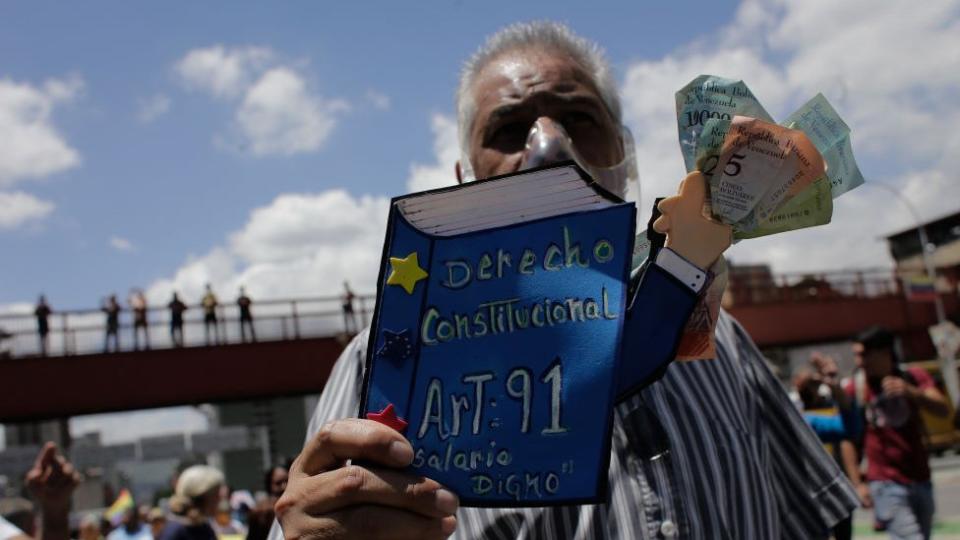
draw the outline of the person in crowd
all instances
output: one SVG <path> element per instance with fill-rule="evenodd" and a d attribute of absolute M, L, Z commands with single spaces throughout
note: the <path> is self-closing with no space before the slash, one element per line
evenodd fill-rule
<path fill-rule="evenodd" d="M 214 340 L 212 344 L 219 344 L 219 331 L 217 315 L 218 300 L 209 283 L 205 287 L 206 292 L 201 302 L 204 313 L 204 324 L 206 344 L 211 345 L 211 328 Z"/>
<path fill-rule="evenodd" d="M 21 497 L 5 497 L 0 500 L 0 540 L 17 536 L 24 536 L 29 537 L 35 535 L 36 523 L 36 517 L 33 503 L 28 500 Z M 4 536 L 4 523 L 7 525 L 6 536 Z"/>
<path fill-rule="evenodd" d="M 170 331 L 171 341 L 174 347 L 184 347 L 183 328 L 183 313 L 187 310 L 187 306 L 181 301 L 176 292 L 173 292 L 172 300 L 167 304 L 170 311 Z"/>
<path fill-rule="evenodd" d="M 216 468 L 206 465 L 194 465 L 183 471 L 178 477 L 175 492 L 170 501 L 170 509 L 173 515 L 156 540 L 216 540 L 217 536 L 211 522 L 218 510 L 221 500 L 221 487 L 226 484 L 223 474 Z"/>
<path fill-rule="evenodd" d="M 287 485 L 289 477 L 289 463 L 282 465 L 277 465 L 268 470 L 265 476 L 265 487 L 271 499 L 275 502 L 283 495 Z"/>
<path fill-rule="evenodd" d="M 150 350 L 148 318 L 148 310 L 147 301 L 143 291 L 139 289 L 131 290 L 130 295 L 128 299 L 128 303 L 133 314 L 133 344 L 134 350 L 139 350 L 139 334 L 142 330 L 145 345 L 145 349 Z"/>
<path fill-rule="evenodd" d="M 112 339 L 114 345 L 113 352 L 118 352 L 120 348 L 119 333 L 119 317 L 121 309 L 115 294 L 111 294 L 106 301 L 102 304 L 101 309 L 106 315 L 106 322 L 104 344 L 104 353 L 110 352 L 110 343 Z"/>
<path fill-rule="evenodd" d="M 142 521 L 139 510 L 136 506 L 132 506 L 125 511 L 120 524 L 108 534 L 106 536 L 106 540 L 153 540 L 153 534 L 150 527 Z"/>
<path fill-rule="evenodd" d="M 857 412 L 841 387 L 837 364 L 834 359 L 819 352 L 815 352 L 811 355 L 809 367 L 798 371 L 794 376 L 794 385 L 804 417 L 834 459 L 847 473 L 851 482 L 861 482 L 859 468 L 855 460 L 851 471 L 847 466 L 848 452 L 853 451 L 852 455 L 857 456 L 853 441 L 857 439 L 860 427 L 857 418 Z M 849 540 L 852 536 L 852 514 L 837 524 L 833 530 L 834 540 Z"/>
<path fill-rule="evenodd" d="M 7 520 L 2 516 L 0 516 L 0 540 L 31 540 L 31 536 L 15 525 Z"/>
<path fill-rule="evenodd" d="M 355 316 L 353 303 L 355 298 L 355 295 L 351 289 L 347 281 L 344 281 L 344 291 L 341 297 L 342 309 L 344 324 L 344 331 L 349 335 L 355 335 L 359 330 Z"/>
<path fill-rule="evenodd" d="M 211 524 L 220 540 L 240 540 L 246 537 L 247 533 L 246 527 L 232 516 L 232 510 L 228 499 L 221 498 L 217 511 Z"/>
<path fill-rule="evenodd" d="M 265 540 L 268 536 L 272 524 L 275 518 L 274 506 L 285 490 L 289 475 L 289 464 L 273 466 L 264 473 L 264 496 L 257 501 L 249 516 L 247 540 Z"/>
<path fill-rule="evenodd" d="M 241 286 L 239 291 L 239 295 L 237 299 L 237 304 L 239 308 L 240 316 L 240 329 L 242 342 L 246 343 L 247 339 L 246 333 L 246 329 L 249 328 L 251 338 L 253 342 L 256 342 L 256 336 L 251 309 L 252 301 L 250 297 L 246 294 L 245 288 Z"/>
<path fill-rule="evenodd" d="M 723 310 L 716 327 L 717 355 L 709 360 L 671 363 L 660 380 L 624 399 L 613 411 L 614 440 L 610 455 L 606 504 L 518 509 L 460 508 L 457 497 L 434 481 L 403 471 L 414 459 L 413 447 L 399 432 L 373 421 L 356 418 L 368 335 L 361 331 L 338 359 L 309 426 L 307 444 L 291 468 L 287 489 L 276 505 L 279 522 L 271 531 L 271 539 L 313 537 L 363 538 L 377 535 L 413 538 L 439 538 L 453 534 L 458 538 L 728 538 L 733 539 L 826 538 L 831 528 L 859 505 L 854 489 L 820 444 L 746 332 Z M 599 48 L 558 23 L 540 22 L 508 26 L 490 38 L 464 67 L 457 103 L 462 158 L 456 167 L 458 179 L 485 178 L 519 170 L 526 163 L 544 165 L 571 158 L 568 152 L 533 158 L 530 153 L 571 144 L 587 164 L 611 173 L 606 185 L 620 196 L 625 195 L 629 156 L 617 92 L 609 66 Z M 525 146 L 535 128 L 550 126 L 542 135 L 560 137 L 562 124 L 569 136 L 551 145 Z M 690 219 L 699 242 L 715 232 L 702 221 Z M 348 497 L 340 496 L 345 479 L 356 479 Z M 684 181 L 705 182 L 703 174 L 693 172 Z"/>
<path fill-rule="evenodd" d="M 55 444 L 48 441 L 40 451 L 33 465 L 25 475 L 24 483 L 40 510 L 39 532 L 32 535 L 39 540 L 67 540 L 69 536 L 69 516 L 72 494 L 80 480 L 80 476 L 71 463 L 58 452 Z M 0 523 L 0 540 L 4 540 L 3 535 L 12 531 L 3 532 L 4 525 Z"/>
<path fill-rule="evenodd" d="M 37 322 L 40 352 L 41 356 L 46 356 L 48 349 L 49 322 L 48 319 L 52 311 L 44 295 L 40 295 L 36 306 L 34 312 Z"/>
<path fill-rule="evenodd" d="M 83 516 L 79 522 L 78 535 L 79 540 L 104 540 L 104 537 L 102 533 L 102 520 L 97 514 L 89 513 Z"/>
<path fill-rule="evenodd" d="M 166 515 L 161 508 L 154 507 L 149 510 L 146 521 L 149 525 L 151 534 L 154 539 L 157 539 L 166 524 Z"/>
<path fill-rule="evenodd" d="M 875 520 L 894 539 L 928 539 L 931 533 L 934 504 L 928 453 L 924 444 L 924 428 L 921 410 L 937 416 L 947 416 L 950 411 L 949 404 L 928 373 L 920 368 L 901 366 L 894 334 L 885 328 L 873 326 L 854 337 L 854 353 L 861 368 L 846 388 L 847 395 L 857 401 L 863 410 L 865 425 L 863 452 L 867 462 L 866 478 L 874 509 Z M 860 484 L 857 489 L 864 490 L 866 486 Z"/>

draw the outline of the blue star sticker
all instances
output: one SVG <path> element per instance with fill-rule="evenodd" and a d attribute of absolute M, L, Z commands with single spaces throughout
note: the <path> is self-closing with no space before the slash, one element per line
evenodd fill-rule
<path fill-rule="evenodd" d="M 413 351 L 413 345 L 409 337 L 409 330 L 405 329 L 399 332 L 395 332 L 385 329 L 383 332 L 384 343 L 377 351 L 377 355 L 398 363 L 409 359 Z"/>

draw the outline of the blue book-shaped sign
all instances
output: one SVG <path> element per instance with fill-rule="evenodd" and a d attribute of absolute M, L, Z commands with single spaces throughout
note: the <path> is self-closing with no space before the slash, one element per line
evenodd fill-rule
<path fill-rule="evenodd" d="M 368 354 L 360 417 L 378 420 L 397 429 L 411 441 L 415 452 L 413 469 L 455 491 L 465 506 L 534 506 L 596 502 L 604 497 L 609 453 L 612 406 L 617 391 L 616 372 L 624 323 L 636 208 L 599 189 L 576 166 L 562 166 L 396 198 L 392 202 Z"/>

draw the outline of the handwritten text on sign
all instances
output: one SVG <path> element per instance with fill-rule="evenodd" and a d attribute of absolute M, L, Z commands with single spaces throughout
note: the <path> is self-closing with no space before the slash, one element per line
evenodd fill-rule
<path fill-rule="evenodd" d="M 431 293 L 420 322 L 420 377 L 414 398 L 410 437 L 415 447 L 414 468 L 432 477 L 455 474 L 464 475 L 471 496 L 528 501 L 563 496 L 565 479 L 575 478 L 577 458 L 598 461 L 599 456 L 567 451 L 582 438 L 591 437 L 583 424 L 603 427 L 607 411 L 601 408 L 591 418 L 583 413 L 568 419 L 570 398 L 579 400 L 608 391 L 602 384 L 585 382 L 593 378 L 610 380 L 582 359 L 582 351 L 560 347 L 568 335 L 590 336 L 590 323 L 616 327 L 622 315 L 622 281 L 614 278 L 622 268 L 628 247 L 617 249 L 608 237 L 592 232 L 578 236 L 576 226 L 555 225 L 536 242 L 503 242 L 471 251 L 438 249 L 431 265 Z M 451 347 L 473 359 L 452 365 L 444 349 Z M 595 454 L 606 446 L 598 443 Z M 579 386 L 581 395 L 571 393 Z"/>

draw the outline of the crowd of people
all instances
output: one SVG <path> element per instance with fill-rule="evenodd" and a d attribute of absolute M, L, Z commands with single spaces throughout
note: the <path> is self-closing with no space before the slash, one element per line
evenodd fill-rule
<path fill-rule="evenodd" d="M 131 314 L 130 324 L 133 350 L 150 349 L 149 305 L 142 289 L 131 289 L 125 308 L 114 293 L 102 300 L 100 309 L 105 314 L 103 352 L 120 351 L 121 314 L 126 311 Z M 224 344 L 226 336 L 222 334 L 219 299 L 213 290 L 212 285 L 208 283 L 199 303 L 203 316 L 205 345 Z M 242 343 L 257 342 L 257 337 L 252 308 L 253 303 L 244 286 L 240 286 L 236 300 L 239 316 L 239 335 Z M 169 328 L 171 344 L 175 347 L 184 347 L 184 314 L 190 309 L 177 292 L 173 292 L 171 299 L 166 306 L 169 313 Z M 50 319 L 54 312 L 44 295 L 40 295 L 34 309 L 40 353 L 43 357 L 49 353 Z M 340 297 L 345 333 L 351 336 L 360 331 L 354 309 L 356 298 L 348 283 L 344 281 L 344 291 Z"/>
<path fill-rule="evenodd" d="M 265 471 L 262 487 L 254 492 L 246 490 L 231 490 L 221 470 L 190 458 L 182 462 L 172 475 L 170 492 L 155 494 L 151 504 L 139 504 L 132 498 L 126 499 L 116 511 L 112 508 L 70 516 L 70 498 L 81 477 L 78 471 L 60 454 L 52 443 L 48 443 L 25 478 L 25 487 L 33 501 L 24 497 L 0 497 L 0 540 L 63 540 L 70 538 L 81 540 L 266 540 L 274 518 L 274 506 L 286 488 L 289 463 L 278 464 Z"/>
<path fill-rule="evenodd" d="M 140 289 L 132 289 L 127 300 L 127 307 L 123 307 L 115 294 L 111 294 L 102 301 L 100 309 L 105 315 L 103 352 L 120 351 L 121 312 L 128 311 L 131 315 L 131 322 L 133 350 L 141 350 L 141 335 L 144 349 L 150 350 L 150 325 L 148 319 L 149 307 L 144 292 Z M 219 301 L 210 284 L 207 284 L 199 305 L 202 310 L 206 345 L 215 345 L 223 343 L 218 318 Z M 166 306 L 169 311 L 169 329 L 171 342 L 174 347 L 184 347 L 183 333 L 184 313 L 190 308 L 181 299 L 177 292 L 173 292 L 171 300 Z M 236 301 L 239 311 L 240 334 L 242 342 L 257 341 L 252 311 L 253 301 L 246 292 L 245 288 L 241 285 Z M 40 295 L 34 310 L 36 320 L 40 355 L 46 356 L 49 348 L 50 318 L 54 312 L 44 295 Z"/>
<path fill-rule="evenodd" d="M 807 421 L 855 487 L 863 507 L 875 509 L 875 529 L 888 531 L 893 538 L 928 538 L 931 533 L 935 506 L 922 411 L 938 417 L 947 417 L 951 412 L 950 404 L 928 373 L 922 369 L 901 365 L 894 334 L 883 328 L 872 326 L 853 338 L 854 370 L 849 377 L 841 378 L 837 362 L 831 357 L 818 352 L 811 355 L 809 365 L 794 374 L 794 395 Z M 848 517 L 834 528 L 836 540 L 850 539 L 852 518 Z M 865 471 L 861 470 L 861 456 L 865 461 Z"/>

